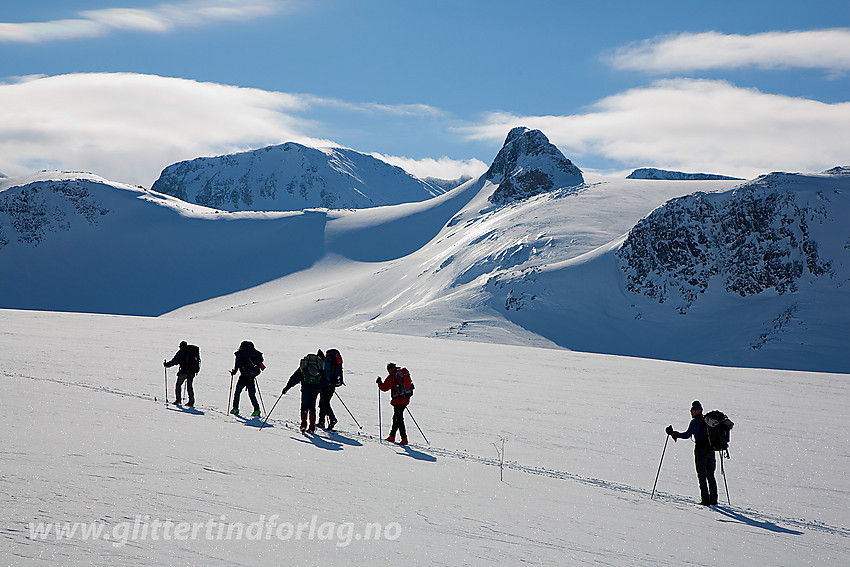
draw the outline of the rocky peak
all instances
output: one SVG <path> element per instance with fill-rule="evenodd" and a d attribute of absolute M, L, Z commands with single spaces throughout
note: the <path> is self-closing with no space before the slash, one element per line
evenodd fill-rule
<path fill-rule="evenodd" d="M 521 126 L 511 129 L 502 148 L 499 152 L 485 175 L 486 179 L 499 186 L 490 198 L 491 203 L 500 204 L 525 198 L 542 193 L 583 183 L 582 172 L 553 145 L 541 131 Z"/>

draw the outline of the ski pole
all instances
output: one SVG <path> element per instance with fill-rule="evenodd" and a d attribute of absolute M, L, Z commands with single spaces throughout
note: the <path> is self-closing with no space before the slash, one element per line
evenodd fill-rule
<path fill-rule="evenodd" d="M 664 455 L 666 451 L 666 447 L 670 436 L 668 435 L 665 440 L 664 448 L 662 452 L 661 461 L 660 461 L 656 477 L 651 496 L 651 500 L 653 498 L 657 483 L 659 477 Z"/>
<path fill-rule="evenodd" d="M 234 374 L 230 373 L 231 377 L 230 388 L 227 404 L 225 408 L 226 413 L 231 408 L 233 389 L 233 382 Z"/>
<path fill-rule="evenodd" d="M 420 432 L 420 433 L 423 437 L 428 445 L 430 445 L 430 443 L 427 438 L 424 434 L 416 421 L 414 416 L 413 415 L 410 411 L 408 406 L 405 406 L 410 416 L 413 420 Z"/>
<path fill-rule="evenodd" d="M 168 403 L 168 395 L 167 374 L 167 367 L 164 367 L 165 388 L 165 400 L 166 406 Z"/>
<path fill-rule="evenodd" d="M 382 390 L 378 389 L 378 400 L 379 428 L 379 442 L 382 441 L 382 431 L 381 410 L 381 406 L 380 395 L 381 391 Z"/>
<path fill-rule="evenodd" d="M 721 472 L 724 480 L 724 484 L 727 496 L 727 503 L 731 506 L 731 502 L 729 494 L 723 462 L 723 451 L 719 452 L 721 461 Z"/>
<path fill-rule="evenodd" d="M 264 415 L 266 413 L 262 397 L 256 377 L 254 379 L 257 392 L 263 411 Z"/>
<path fill-rule="evenodd" d="M 260 428 L 258 429 L 260 430 L 265 426 L 270 416 L 270 415 L 274 410 L 276 406 L 284 394 L 282 392 L 281 394 L 273 405 L 271 410 L 266 416 Z"/>
<path fill-rule="evenodd" d="M 334 393 L 348 412 L 360 429 L 362 429 L 362 427 L 353 415 L 347 406 L 339 395 L 335 391 Z"/>

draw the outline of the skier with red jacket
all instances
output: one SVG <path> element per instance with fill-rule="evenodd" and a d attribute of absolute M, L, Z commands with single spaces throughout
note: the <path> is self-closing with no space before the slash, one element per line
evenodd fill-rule
<path fill-rule="evenodd" d="M 404 368 L 400 368 L 394 363 L 391 362 L 387 364 L 388 376 L 383 380 L 378 376 L 376 383 L 381 391 L 390 391 L 392 397 L 391 404 L 394 410 L 391 432 L 385 441 L 395 442 L 395 435 L 397 431 L 401 434 L 401 439 L 399 445 L 408 445 L 404 420 L 404 411 L 410 401 L 410 397 L 413 393 L 413 385 L 408 371 Z"/>

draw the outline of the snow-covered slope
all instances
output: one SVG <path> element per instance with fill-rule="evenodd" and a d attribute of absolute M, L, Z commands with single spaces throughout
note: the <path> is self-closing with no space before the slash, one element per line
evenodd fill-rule
<path fill-rule="evenodd" d="M 329 208 L 362 208 L 426 200 L 444 192 L 443 188 L 428 183 L 374 157 L 345 148 L 315 148 L 291 142 L 242 153 L 213 157 L 205 157 L 174 164 L 164 169 L 152 189 L 189 202 L 224 210 L 281 211 L 320 207 Z"/>
<path fill-rule="evenodd" d="M 846 502 L 848 432 L 843 422 L 850 394 L 845 375 L 719 368 L 563 351 L 334 330 L 217 322 L 0 310 L 4 393 L 2 471 L 0 564 L 9 565 L 363 565 L 598 565 L 675 566 L 758 565 L 843 565 L 850 535 Z M 303 437 L 295 426 L 299 405 L 297 390 L 281 398 L 263 431 L 259 422 L 226 415 L 233 351 L 246 338 L 264 352 L 268 368 L 258 379 L 266 408 L 270 410 L 299 357 L 318 348 L 338 347 L 344 356 L 347 385 L 338 392 L 364 429 L 360 430 L 337 400 L 340 431 Z M 729 458 L 717 475 L 721 505 L 710 509 L 699 507 L 691 441 L 665 443 L 664 427 L 686 428 L 692 399 L 726 412 L 735 421 Z M 408 416 L 411 446 L 404 448 L 377 441 L 388 431 L 389 399 L 383 395 L 381 435 L 375 379 L 390 358 L 409 368 L 417 385 L 410 409 L 430 446 Z M 163 359 L 173 354 L 180 339 L 201 345 L 202 369 L 195 381 L 197 404 L 193 411 L 164 406 Z M 505 464 L 501 481 L 497 449 L 504 448 Z M 649 499 L 664 449 L 655 498 Z M 168 387 L 174 388 L 174 370 L 168 371 Z M 56 523 L 67 537 L 56 538 Z"/>
<path fill-rule="evenodd" d="M 678 171 L 664 170 L 653 168 L 640 168 L 635 170 L 627 176 L 627 179 L 684 180 L 741 180 L 743 179 L 717 174 L 695 173 L 687 173 Z"/>
<path fill-rule="evenodd" d="M 322 233 L 326 219 L 323 213 L 226 213 L 186 203 L 175 198 L 136 187 L 113 183 L 90 174 L 52 172 L 19 178 L 0 179 L 0 307 L 130 314 L 157 314 L 191 303 L 254 286 L 278 277 L 307 268 L 322 256 Z M 298 243 L 298 254 L 287 253 L 291 243 Z"/>

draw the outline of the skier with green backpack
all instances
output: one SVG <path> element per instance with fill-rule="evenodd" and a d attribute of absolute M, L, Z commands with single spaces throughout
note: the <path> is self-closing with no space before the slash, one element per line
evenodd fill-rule
<path fill-rule="evenodd" d="M 327 381 L 325 375 L 325 355 L 320 348 L 316 354 L 307 354 L 301 360 L 298 368 L 292 375 L 282 391 L 283 396 L 297 384 L 301 382 L 301 406 L 300 413 L 301 421 L 300 428 L 302 432 L 314 433 L 316 428 L 316 400 Z"/>

